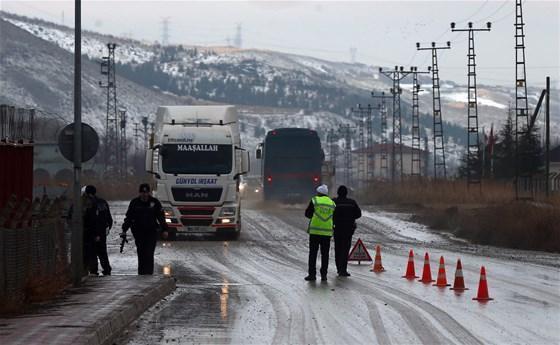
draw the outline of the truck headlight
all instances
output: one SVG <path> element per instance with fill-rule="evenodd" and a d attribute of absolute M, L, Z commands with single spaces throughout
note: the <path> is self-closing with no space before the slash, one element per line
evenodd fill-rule
<path fill-rule="evenodd" d="M 174 217 L 174 213 L 172 208 L 168 207 L 164 207 L 163 209 L 164 215 L 167 219 L 168 218 Z"/>
<path fill-rule="evenodd" d="M 236 215 L 236 207 L 223 207 L 220 212 L 219 217 L 231 217 Z"/>

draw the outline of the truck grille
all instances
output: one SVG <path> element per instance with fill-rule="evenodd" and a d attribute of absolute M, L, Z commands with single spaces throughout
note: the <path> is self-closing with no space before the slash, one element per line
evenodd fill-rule
<path fill-rule="evenodd" d="M 173 196 L 174 200 L 182 202 L 215 202 L 220 200 L 222 192 L 222 188 L 184 188 L 172 187 L 171 189 Z"/>
<path fill-rule="evenodd" d="M 198 219 L 182 218 L 181 221 L 183 225 L 188 226 L 209 226 L 211 225 L 213 220 L 211 219 Z"/>
<path fill-rule="evenodd" d="M 215 208 L 213 207 L 178 207 L 179 211 L 181 215 L 190 216 L 212 216 L 214 212 Z"/>

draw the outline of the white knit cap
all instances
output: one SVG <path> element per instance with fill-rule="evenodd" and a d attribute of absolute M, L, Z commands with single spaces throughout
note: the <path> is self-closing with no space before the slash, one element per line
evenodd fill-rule
<path fill-rule="evenodd" d="M 326 195 L 328 195 L 328 186 L 324 184 L 323 184 L 318 187 L 317 187 L 316 191 L 319 193 Z"/>

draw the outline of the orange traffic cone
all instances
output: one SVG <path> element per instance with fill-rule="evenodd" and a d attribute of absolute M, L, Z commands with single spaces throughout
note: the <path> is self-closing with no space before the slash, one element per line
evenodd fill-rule
<path fill-rule="evenodd" d="M 377 245 L 376 248 L 375 260 L 372 268 L 371 271 L 376 272 L 381 272 L 385 271 L 384 267 L 382 265 L 381 254 L 381 250 L 379 245 Z"/>
<path fill-rule="evenodd" d="M 488 288 L 487 284 L 486 277 L 485 267 L 483 266 L 481 267 L 480 276 L 480 280 L 478 290 L 477 297 L 473 298 L 473 300 L 481 301 L 481 302 L 493 300 L 494 299 L 489 297 Z"/>
<path fill-rule="evenodd" d="M 465 286 L 462 269 L 461 259 L 458 259 L 457 264 L 455 275 L 454 284 L 452 288 L 449 289 L 451 290 L 455 290 L 459 292 L 461 292 L 465 290 L 469 290 Z"/>
<path fill-rule="evenodd" d="M 450 286 L 451 285 L 447 283 L 445 267 L 444 261 L 444 257 L 442 255 L 440 258 L 438 273 L 436 284 L 433 284 L 433 286 L 442 287 Z"/>
<path fill-rule="evenodd" d="M 414 256 L 413 250 L 410 250 L 409 255 L 408 263 L 407 266 L 406 273 L 403 277 L 402 275 L 403 278 L 412 279 L 418 278 L 419 277 L 415 275 Z"/>
<path fill-rule="evenodd" d="M 432 278 L 430 265 L 429 260 L 429 254 L 426 252 L 425 254 L 423 271 L 422 278 L 418 281 L 425 283 L 430 283 L 435 281 Z"/>

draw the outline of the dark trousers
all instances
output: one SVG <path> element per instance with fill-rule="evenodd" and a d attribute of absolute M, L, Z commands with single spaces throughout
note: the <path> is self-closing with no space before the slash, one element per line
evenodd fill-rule
<path fill-rule="evenodd" d="M 318 251 L 320 246 L 321 254 L 321 264 L 320 273 L 322 277 L 327 275 L 329 259 L 330 239 L 332 239 L 328 236 L 314 235 L 310 235 L 309 244 L 309 255 L 308 272 L 310 276 L 316 276 L 316 263 Z"/>
<path fill-rule="evenodd" d="M 347 273 L 348 257 L 352 241 L 352 235 L 346 235 L 338 236 L 334 235 L 335 253 L 335 258 L 337 269 L 338 274 Z"/>
<path fill-rule="evenodd" d="M 154 255 L 156 244 L 157 239 L 155 236 L 149 238 L 143 237 L 135 240 L 137 248 L 138 264 L 138 275 L 152 275 L 154 271 Z"/>
<path fill-rule="evenodd" d="M 111 275 L 111 266 L 110 266 L 107 252 L 106 237 L 102 236 L 98 242 L 93 242 L 93 254 L 91 258 L 90 265 L 90 272 L 94 273 L 98 273 L 98 258 L 101 265 L 103 271 L 101 272 L 105 275 Z"/>

